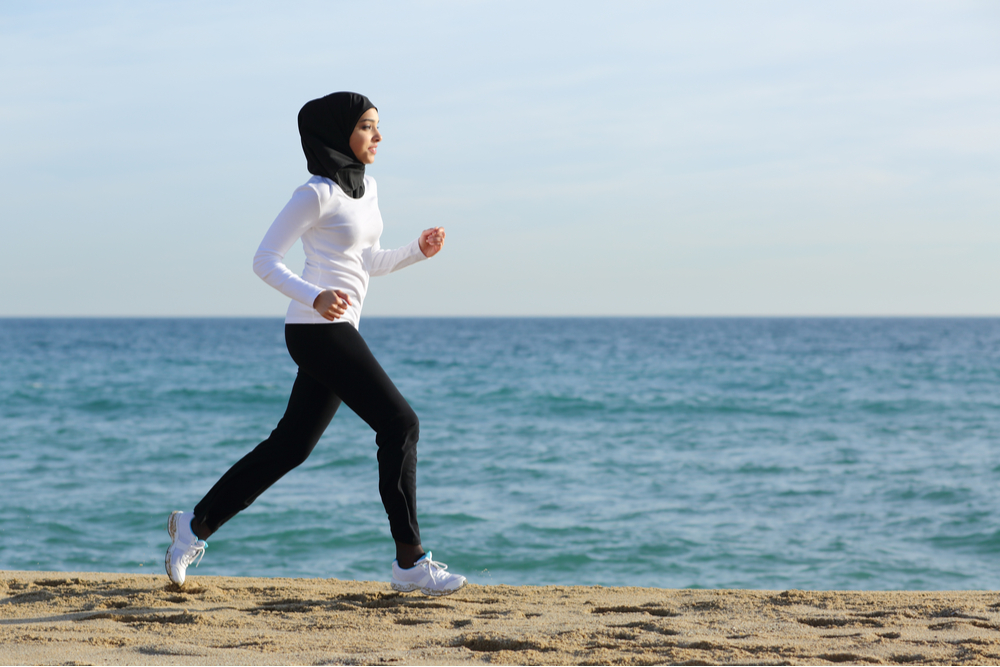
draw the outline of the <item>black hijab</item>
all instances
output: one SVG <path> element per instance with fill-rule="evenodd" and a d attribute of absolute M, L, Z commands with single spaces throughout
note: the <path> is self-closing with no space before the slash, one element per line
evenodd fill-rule
<path fill-rule="evenodd" d="M 346 194 L 356 199 L 361 198 L 365 191 L 363 178 L 366 166 L 356 158 L 349 144 L 349 139 L 362 115 L 369 109 L 376 108 L 368 98 L 360 94 L 348 92 L 337 92 L 306 103 L 298 113 L 298 126 L 309 172 L 332 180 L 338 184 Z"/>

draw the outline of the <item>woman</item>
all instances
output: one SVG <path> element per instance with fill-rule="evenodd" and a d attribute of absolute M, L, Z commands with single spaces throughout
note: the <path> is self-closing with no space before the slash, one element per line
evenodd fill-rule
<path fill-rule="evenodd" d="M 373 356 L 357 329 L 370 276 L 385 274 L 438 254 L 446 237 L 442 227 L 428 229 L 407 246 L 393 250 L 380 249 L 379 240 L 383 227 L 378 207 L 376 182 L 365 174 L 365 165 L 374 163 L 380 138 L 377 108 L 365 97 L 355 93 L 339 92 L 307 103 L 297 116 L 302 145 L 312 178 L 297 190 L 270 227 L 255 255 L 254 270 L 264 281 L 292 299 L 286 315 L 285 336 L 288 350 L 299 369 L 285 413 L 270 436 L 225 473 L 192 512 L 173 512 L 167 524 L 172 540 L 164 561 L 171 581 L 183 585 L 188 565 L 203 556 L 207 538 L 291 469 L 302 463 L 314 448 L 342 401 L 374 429 L 378 448 L 379 489 L 396 545 L 396 559 L 392 565 L 392 588 L 405 593 L 419 589 L 427 595 L 447 595 L 465 586 L 466 578 L 449 572 L 422 550 L 416 512 L 415 483 L 418 418 Z M 282 264 L 286 251 L 301 237 L 307 260 L 301 278 Z"/>

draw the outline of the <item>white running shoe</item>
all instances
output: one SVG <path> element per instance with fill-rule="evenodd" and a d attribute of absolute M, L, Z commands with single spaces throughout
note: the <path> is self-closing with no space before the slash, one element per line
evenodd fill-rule
<path fill-rule="evenodd" d="M 448 595 L 457 591 L 466 585 L 467 581 L 464 576 L 447 572 L 447 565 L 432 560 L 432 553 L 428 552 L 415 563 L 414 567 L 407 569 L 400 568 L 397 561 L 393 560 L 392 569 L 393 574 L 391 584 L 392 589 L 399 592 L 411 592 L 418 589 L 427 596 L 441 596 Z"/>
<path fill-rule="evenodd" d="M 168 520 L 168 531 L 173 543 L 168 547 L 165 558 L 166 571 L 170 580 L 180 586 L 185 582 L 187 568 L 197 559 L 199 564 L 208 543 L 197 538 L 191 529 L 190 523 L 194 516 L 191 512 L 173 511 Z"/>

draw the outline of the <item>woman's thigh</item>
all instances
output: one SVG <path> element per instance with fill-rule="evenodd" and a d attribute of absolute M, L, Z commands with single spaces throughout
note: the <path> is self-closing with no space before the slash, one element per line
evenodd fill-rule
<path fill-rule="evenodd" d="M 286 341 L 290 353 L 300 372 L 308 375 L 337 396 L 377 432 L 387 428 L 399 428 L 401 422 L 416 421 L 416 415 L 378 362 L 357 330 L 348 323 L 326 324 L 286 324 Z"/>

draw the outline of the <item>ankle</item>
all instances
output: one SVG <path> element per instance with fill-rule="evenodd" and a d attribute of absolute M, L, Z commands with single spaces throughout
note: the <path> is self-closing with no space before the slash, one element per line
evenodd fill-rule
<path fill-rule="evenodd" d="M 403 569 L 409 569 L 413 567 L 417 561 L 426 554 L 420 545 L 408 545 L 397 542 L 396 557 L 397 565 Z"/>
<path fill-rule="evenodd" d="M 212 533 L 204 523 L 196 517 L 193 517 L 190 523 L 190 527 L 193 534 L 200 540 L 207 540 Z"/>

